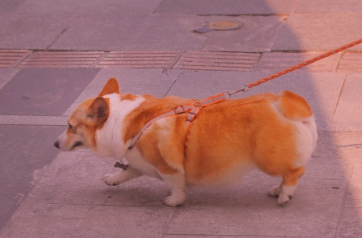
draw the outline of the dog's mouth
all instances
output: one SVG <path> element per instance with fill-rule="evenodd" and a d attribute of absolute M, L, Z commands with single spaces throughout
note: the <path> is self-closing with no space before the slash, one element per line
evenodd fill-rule
<path fill-rule="evenodd" d="M 73 145 L 70 150 L 72 150 L 78 147 L 83 146 L 83 142 L 79 141 L 74 144 Z"/>

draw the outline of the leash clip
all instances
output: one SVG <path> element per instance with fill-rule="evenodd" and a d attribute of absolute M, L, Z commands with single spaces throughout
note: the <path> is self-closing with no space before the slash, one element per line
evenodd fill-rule
<path fill-rule="evenodd" d="M 246 85 L 244 85 L 241 89 L 231 92 L 229 92 L 230 96 L 233 94 L 240 92 L 245 92 L 249 91 L 250 87 L 248 84 Z"/>

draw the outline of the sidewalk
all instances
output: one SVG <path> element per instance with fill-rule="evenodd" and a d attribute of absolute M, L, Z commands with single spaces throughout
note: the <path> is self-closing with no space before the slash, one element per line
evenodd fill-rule
<path fill-rule="evenodd" d="M 361 45 L 254 88 L 236 98 L 267 92 L 277 93 L 283 90 L 291 90 L 304 96 L 312 106 L 318 125 L 319 139 L 317 148 L 309 164 L 293 199 L 285 207 L 277 207 L 275 199 L 267 196 L 267 191 L 279 182 L 279 178 L 271 178 L 254 170 L 242 180 L 231 186 L 219 188 L 193 188 L 186 191 L 187 197 L 184 205 L 176 208 L 165 207 L 162 202 L 168 191 L 166 185 L 155 179 L 143 177 L 115 187 L 108 187 L 101 180 L 102 175 L 114 171 L 112 159 L 99 159 L 87 151 L 65 153 L 53 148 L 53 142 L 65 128 L 68 116 L 74 107 L 87 98 L 96 96 L 105 82 L 113 76 L 119 80 L 122 92 L 138 94 L 152 94 L 156 96 L 175 95 L 185 97 L 202 98 L 227 90 L 233 90 L 305 60 L 361 38 L 362 20 L 362 2 L 358 0 L 152 0 L 145 1 L 107 0 L 102 1 L 62 0 L 58 1 L 36 0 L 5 0 L 0 3 L 0 237 L 155 237 L 165 238 L 188 237 L 362 237 L 362 163 L 359 157 L 362 151 L 362 60 Z M 192 32 L 214 21 L 238 21 L 243 27 L 232 31 L 213 31 L 203 34 Z"/>

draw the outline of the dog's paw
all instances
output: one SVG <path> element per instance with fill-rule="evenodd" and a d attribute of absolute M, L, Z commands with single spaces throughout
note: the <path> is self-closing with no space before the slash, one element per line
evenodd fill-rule
<path fill-rule="evenodd" d="M 283 190 L 279 187 L 281 186 L 279 186 L 271 188 L 268 194 L 270 194 L 268 195 L 274 197 L 278 198 L 282 191 Z"/>
<path fill-rule="evenodd" d="M 285 205 L 288 201 L 292 199 L 293 196 L 292 195 L 288 195 L 284 193 L 281 193 L 278 198 L 277 201 L 277 205 L 281 206 Z"/>
<path fill-rule="evenodd" d="M 179 196 L 171 195 L 169 196 L 164 199 L 164 203 L 169 206 L 173 207 L 178 206 L 183 204 L 185 200 L 185 196 Z"/>
<path fill-rule="evenodd" d="M 111 186 L 115 186 L 120 184 L 119 180 L 118 182 L 118 177 L 113 174 L 107 174 L 102 177 L 102 181 L 106 183 L 107 185 Z"/>

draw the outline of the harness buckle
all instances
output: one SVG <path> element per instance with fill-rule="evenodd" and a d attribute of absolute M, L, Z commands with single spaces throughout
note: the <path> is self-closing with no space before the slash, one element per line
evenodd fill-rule
<path fill-rule="evenodd" d="M 190 111 L 188 115 L 186 120 L 190 122 L 192 122 L 196 119 L 197 115 L 197 113 L 192 111 Z"/>

